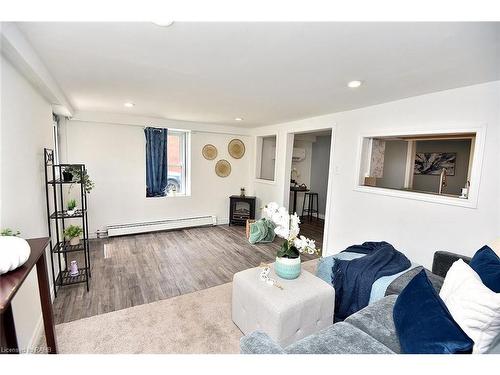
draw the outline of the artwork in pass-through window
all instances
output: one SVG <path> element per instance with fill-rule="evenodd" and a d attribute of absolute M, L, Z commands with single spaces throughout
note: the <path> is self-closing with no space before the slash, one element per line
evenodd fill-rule
<path fill-rule="evenodd" d="M 415 163 L 414 174 L 431 175 L 440 175 L 444 168 L 447 176 L 455 176 L 455 168 L 457 153 L 435 152 L 433 153 L 416 153 L 415 159 Z"/>

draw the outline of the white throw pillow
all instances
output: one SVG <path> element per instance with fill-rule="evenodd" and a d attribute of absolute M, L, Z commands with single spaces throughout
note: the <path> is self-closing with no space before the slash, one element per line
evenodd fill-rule
<path fill-rule="evenodd" d="M 30 247 L 27 241 L 19 237 L 9 236 L 0 236 L 0 275 L 13 270 L 19 267 L 25 263 L 28 259 L 30 255 L 31 251 Z"/>
<path fill-rule="evenodd" d="M 478 274 L 468 265 L 464 261 L 460 259 L 452 265 L 447 274 L 440 292 L 440 296 L 449 310 L 454 319 L 468 336 L 474 341 L 473 353 L 486 353 L 497 337 L 500 333 L 500 293 L 495 293 L 483 284 Z"/>

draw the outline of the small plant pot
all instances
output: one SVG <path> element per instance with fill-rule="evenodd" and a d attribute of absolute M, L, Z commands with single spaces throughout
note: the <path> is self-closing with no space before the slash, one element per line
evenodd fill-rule
<path fill-rule="evenodd" d="M 80 238 L 78 237 L 75 237 L 71 238 L 69 242 L 70 244 L 70 245 L 74 246 L 79 245 L 80 241 Z"/>
<path fill-rule="evenodd" d="M 301 261 L 300 256 L 297 258 L 289 258 L 277 257 L 274 265 L 274 269 L 277 276 L 284 279 L 295 279 L 300 276 L 301 270 Z"/>
<path fill-rule="evenodd" d="M 73 174 L 71 172 L 67 171 L 63 171 L 62 174 L 64 183 L 65 182 L 71 182 L 73 179 Z"/>
<path fill-rule="evenodd" d="M 69 215 L 74 215 L 76 210 L 77 209 L 69 210 L 68 208 L 67 213 Z"/>

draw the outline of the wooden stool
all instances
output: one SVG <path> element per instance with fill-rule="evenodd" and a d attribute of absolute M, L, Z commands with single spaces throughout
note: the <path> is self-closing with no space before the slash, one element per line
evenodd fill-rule
<path fill-rule="evenodd" d="M 313 217 L 313 214 L 316 213 L 316 218 L 319 219 L 319 202 L 318 204 L 319 197 L 318 193 L 312 192 L 307 192 L 304 194 L 303 207 L 301 217 L 304 217 L 304 213 L 308 213 L 307 214 L 308 221 L 311 221 Z M 308 200 L 308 204 L 307 208 L 305 208 L 306 199 Z M 314 208 L 314 202 L 316 202 L 316 208 Z"/>

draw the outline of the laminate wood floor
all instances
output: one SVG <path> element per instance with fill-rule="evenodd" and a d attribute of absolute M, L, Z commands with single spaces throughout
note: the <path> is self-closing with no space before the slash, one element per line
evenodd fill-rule
<path fill-rule="evenodd" d="M 321 249 L 323 244 L 324 226 L 324 219 L 318 219 L 313 217 L 310 221 L 306 218 L 302 216 L 300 227 L 300 234 L 311 239 L 315 240 L 316 247 Z"/>
<path fill-rule="evenodd" d="M 160 300 L 231 282 L 234 274 L 245 269 L 258 266 L 261 262 L 272 262 L 282 240 L 277 237 L 273 243 L 268 244 L 250 245 L 246 239 L 244 227 L 222 225 L 214 227 L 191 228 L 183 230 L 149 233 L 90 241 L 92 276 L 88 293 L 84 284 L 61 287 L 54 302 L 54 312 L 56 324 L 67 322 Z M 316 256 L 304 255 L 303 260 L 312 260 Z M 306 235 L 308 226 L 304 224 L 302 232 Z M 76 257 L 78 264 L 83 265 L 83 259 Z M 76 259 L 69 255 L 68 261 Z"/>

